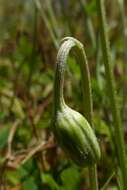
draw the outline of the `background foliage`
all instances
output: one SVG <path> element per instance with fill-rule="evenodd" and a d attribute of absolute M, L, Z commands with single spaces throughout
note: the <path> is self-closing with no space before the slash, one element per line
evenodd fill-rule
<path fill-rule="evenodd" d="M 58 145 L 49 129 L 50 125 L 52 110 L 53 85 L 56 56 L 61 37 L 70 36 L 77 37 L 85 46 L 90 68 L 93 94 L 94 116 L 94 121 L 95 131 L 101 147 L 102 153 L 102 157 L 98 167 L 98 174 L 100 189 L 109 179 L 109 184 L 106 189 L 118 190 L 119 186 L 117 178 L 115 154 L 113 142 L 113 130 L 111 113 L 108 100 L 108 89 L 106 85 L 104 70 L 102 62 L 102 56 L 97 15 L 96 0 L 87 1 L 79 0 L 81 1 L 72 0 L 68 1 L 64 0 L 45 0 L 41 1 L 31 0 L 19 0 L 7 1 L 0 0 L 0 189 L 17 190 L 38 190 L 42 189 L 47 190 L 88 190 L 88 170 L 79 168 L 68 160 Z M 126 107 L 126 65 L 127 61 L 126 48 L 127 41 L 126 34 L 126 14 L 127 7 L 126 2 L 123 7 L 123 0 L 113 0 L 111 1 L 106 1 L 106 7 L 108 23 L 108 28 L 111 45 L 111 49 L 113 72 L 115 77 L 118 101 L 125 132 L 125 141 L 126 139 L 127 114 Z M 66 99 L 69 105 L 82 113 L 83 112 L 82 101 L 82 96 L 80 86 L 80 78 L 79 67 L 70 56 L 66 82 L 65 83 L 65 93 Z"/>

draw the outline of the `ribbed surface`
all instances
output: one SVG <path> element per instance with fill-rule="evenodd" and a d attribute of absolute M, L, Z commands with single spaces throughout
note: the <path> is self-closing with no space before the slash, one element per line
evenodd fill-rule
<path fill-rule="evenodd" d="M 84 117 L 79 113 L 71 109 L 67 106 L 65 106 L 65 107 L 62 111 L 58 112 L 56 122 L 54 123 L 54 127 L 56 136 L 61 146 L 64 150 L 70 159 L 74 161 L 77 165 L 82 166 L 88 166 L 99 161 L 100 157 L 100 151 L 98 143 L 95 135 L 92 128 L 90 126 Z"/>

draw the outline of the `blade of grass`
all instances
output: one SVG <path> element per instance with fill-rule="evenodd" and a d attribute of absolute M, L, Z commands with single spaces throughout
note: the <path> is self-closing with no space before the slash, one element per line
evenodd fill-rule
<path fill-rule="evenodd" d="M 127 109 L 127 95 L 126 97 L 127 91 L 127 50 L 126 52 L 127 48 L 127 33 L 126 24 L 126 20 L 125 9 L 124 11 L 125 4 L 124 0 L 117 0 L 118 2 L 120 16 L 121 26 L 122 37 L 123 41 L 124 49 L 124 65 L 123 63 L 124 71 L 124 80 L 123 95 L 123 111 L 122 109 L 123 113 L 123 117 L 126 117 Z"/>
<path fill-rule="evenodd" d="M 127 161 L 126 156 L 124 140 L 123 135 L 122 129 L 123 131 L 122 124 L 120 114 L 116 100 L 116 93 L 114 84 L 114 80 L 111 67 L 111 59 L 109 41 L 107 31 L 106 19 L 105 12 L 104 4 L 104 0 L 97 0 L 97 4 L 98 16 L 100 24 L 101 40 L 102 48 L 103 58 L 105 69 L 107 84 L 107 85 L 109 88 L 108 93 L 109 91 L 109 99 L 112 112 L 114 128 L 115 135 L 114 133 L 115 139 L 115 141 L 117 149 L 116 151 L 117 153 L 117 157 L 118 161 L 121 171 L 122 178 L 123 182 L 123 190 L 126 190 L 127 184 L 127 174 L 126 165 Z"/>
<path fill-rule="evenodd" d="M 115 171 L 113 170 L 104 184 L 100 189 L 101 190 L 106 190 L 109 184 L 109 183 L 114 176 L 115 175 Z"/>

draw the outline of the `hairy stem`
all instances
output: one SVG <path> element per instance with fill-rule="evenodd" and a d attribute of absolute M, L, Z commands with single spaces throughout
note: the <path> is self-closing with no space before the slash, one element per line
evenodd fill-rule
<path fill-rule="evenodd" d="M 120 115 L 116 101 L 116 94 L 115 92 L 114 81 L 111 67 L 110 51 L 109 41 L 106 29 L 107 29 L 106 23 L 106 19 L 104 5 L 104 0 L 97 0 L 98 16 L 100 21 L 101 39 L 102 47 L 103 57 L 105 68 L 107 83 L 109 90 L 108 89 L 110 104 L 111 108 L 113 117 L 114 128 L 115 132 L 114 137 L 115 135 L 116 150 L 118 158 L 118 162 L 121 169 L 122 176 L 123 182 L 123 190 L 126 190 L 127 186 L 127 178 L 126 161 L 127 161 L 126 158 L 125 148 L 123 134 L 122 129 L 122 125 Z"/>
<path fill-rule="evenodd" d="M 91 86 L 90 79 L 90 75 L 88 67 L 87 60 L 83 45 L 77 40 L 71 37 L 67 37 L 65 38 L 64 38 L 62 42 L 63 42 L 59 50 L 57 58 L 57 65 L 55 78 L 54 93 L 54 114 L 57 114 L 57 110 L 62 108 L 62 106 L 64 103 L 63 93 L 64 79 L 64 74 L 66 66 L 67 60 L 69 56 L 70 51 L 72 51 L 76 57 L 76 59 L 80 66 L 81 75 L 82 83 L 83 100 L 84 108 L 84 115 L 86 119 L 87 119 L 91 126 L 93 126 L 92 117 L 92 111 L 93 113 L 92 106 Z M 91 190 L 98 190 L 97 175 L 96 169 L 96 165 L 89 167 L 90 180 Z"/>

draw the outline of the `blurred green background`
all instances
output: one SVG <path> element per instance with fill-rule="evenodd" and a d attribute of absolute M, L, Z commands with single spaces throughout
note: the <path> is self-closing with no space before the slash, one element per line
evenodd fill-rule
<path fill-rule="evenodd" d="M 37 0 L 18 0 L 8 1 L 0 0 L 0 190 L 82 190 L 89 190 L 88 170 L 79 168 L 69 161 L 57 144 L 49 128 L 52 115 L 53 84 L 57 53 L 61 39 L 66 36 L 72 36 L 80 40 L 84 45 L 86 51 L 91 77 L 94 114 L 93 116 L 95 129 L 102 151 L 102 157 L 98 167 L 98 175 L 100 188 L 109 180 L 109 184 L 106 190 L 119 190 L 119 185 L 116 176 L 116 171 L 115 152 L 113 142 L 113 130 L 111 112 L 108 100 L 108 89 L 106 85 L 105 78 L 100 41 L 99 26 L 97 15 L 96 0 Z M 121 117 L 125 128 L 125 140 L 127 135 L 126 131 L 127 119 L 126 115 L 127 111 L 125 88 L 126 84 L 126 73 L 127 53 L 126 49 L 127 45 L 127 26 L 126 21 L 127 3 L 120 0 L 107 0 L 105 4 L 107 14 L 108 26 L 108 31 L 111 44 L 111 57 L 114 77 L 115 77 L 117 93 L 117 99 L 121 113 Z M 66 75 L 67 79 L 65 82 L 65 95 L 67 103 L 73 108 L 83 113 L 82 95 L 80 87 L 81 82 L 79 68 L 74 59 L 70 57 Z"/>

